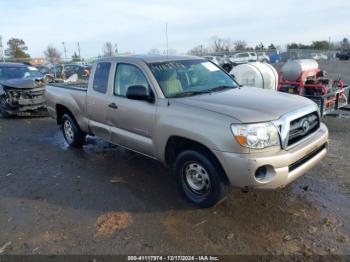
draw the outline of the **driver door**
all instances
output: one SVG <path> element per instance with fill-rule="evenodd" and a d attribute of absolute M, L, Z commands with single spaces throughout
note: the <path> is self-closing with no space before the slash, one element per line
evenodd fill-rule
<path fill-rule="evenodd" d="M 130 149 L 149 156 L 154 156 L 154 152 L 153 137 L 155 125 L 156 104 L 146 101 L 141 101 L 129 99 L 126 96 L 128 87 L 135 85 L 142 85 L 148 88 L 149 92 L 153 92 L 145 75 L 139 67 L 135 65 L 126 63 L 118 63 L 117 65 L 115 77 L 113 94 L 110 99 L 109 114 L 111 127 L 110 128 L 112 142 L 121 145 Z"/>

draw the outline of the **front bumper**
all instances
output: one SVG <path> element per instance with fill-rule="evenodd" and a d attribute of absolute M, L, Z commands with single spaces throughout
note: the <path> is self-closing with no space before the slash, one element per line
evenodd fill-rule
<path fill-rule="evenodd" d="M 44 94 L 44 88 L 36 88 L 34 89 L 25 90 L 17 89 L 11 89 L 7 94 L 7 99 L 4 100 L 3 107 L 2 109 L 6 112 L 11 115 L 24 116 L 47 116 L 46 108 L 46 104 Z"/>
<path fill-rule="evenodd" d="M 214 153 L 222 165 L 231 184 L 243 188 L 250 188 L 273 189 L 285 186 L 300 176 L 304 174 L 324 158 L 327 152 L 328 142 L 328 128 L 322 123 L 319 130 L 314 133 L 296 146 L 287 150 L 282 150 L 269 156 L 267 152 L 263 156 L 260 154 L 240 154 L 217 151 L 214 151 Z M 256 179 L 255 174 L 258 168 L 263 166 L 267 166 L 267 175 L 265 179 L 261 180 Z"/>

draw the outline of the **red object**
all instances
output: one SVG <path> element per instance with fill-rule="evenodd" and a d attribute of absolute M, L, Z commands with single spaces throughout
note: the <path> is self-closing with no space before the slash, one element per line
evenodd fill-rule
<path fill-rule="evenodd" d="M 341 102 L 347 103 L 347 98 L 344 92 L 345 85 L 343 81 L 339 80 L 333 81 L 324 77 L 320 77 L 322 74 L 322 70 L 318 69 L 307 70 L 302 72 L 296 81 L 288 81 L 283 78 L 283 73 L 279 72 L 279 78 L 277 91 L 295 94 L 307 97 L 314 100 L 321 99 L 323 104 L 319 106 L 326 108 L 327 109 L 333 108 Z"/>

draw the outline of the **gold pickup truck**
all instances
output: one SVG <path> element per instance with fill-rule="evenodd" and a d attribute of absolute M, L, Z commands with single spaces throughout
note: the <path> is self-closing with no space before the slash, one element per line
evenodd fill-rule
<path fill-rule="evenodd" d="M 185 56 L 128 56 L 102 59 L 94 64 L 88 86 L 46 85 L 46 97 L 48 111 L 62 128 L 64 137 L 69 145 L 79 147 L 83 145 L 86 135 L 94 135 L 113 143 L 160 161 L 171 168 L 180 188 L 187 199 L 199 206 L 208 207 L 218 202 L 224 195 L 228 185 L 236 186 L 246 190 L 251 188 L 272 189 L 285 186 L 317 164 L 326 155 L 328 143 L 328 129 L 321 121 L 316 103 L 302 97 L 249 87 L 239 86 L 231 76 L 214 64 L 201 58 Z"/>

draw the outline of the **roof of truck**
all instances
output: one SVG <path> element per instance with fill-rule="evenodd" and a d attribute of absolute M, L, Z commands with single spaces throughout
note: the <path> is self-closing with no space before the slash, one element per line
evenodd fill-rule
<path fill-rule="evenodd" d="M 184 55 L 179 55 L 173 56 L 175 55 L 170 56 L 162 55 L 129 55 L 127 56 L 121 56 L 106 58 L 101 59 L 98 61 L 114 61 L 119 59 L 128 60 L 135 62 L 139 62 L 141 61 L 147 63 L 158 63 L 170 61 L 185 60 L 201 59 L 204 60 L 203 58 L 194 56 Z"/>

